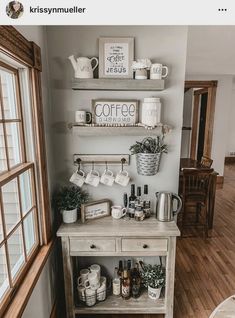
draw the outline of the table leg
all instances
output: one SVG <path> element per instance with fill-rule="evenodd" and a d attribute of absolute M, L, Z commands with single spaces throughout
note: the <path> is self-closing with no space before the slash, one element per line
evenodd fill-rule
<path fill-rule="evenodd" d="M 176 237 L 170 237 L 168 243 L 168 253 L 166 263 L 166 282 L 165 295 L 165 299 L 166 311 L 165 318 L 173 318 L 173 313 L 174 293 L 174 288 L 175 268 L 175 264 L 176 244 Z"/>
<path fill-rule="evenodd" d="M 73 310 L 73 298 L 74 300 L 73 293 L 73 274 L 71 258 L 69 252 L 69 238 L 67 237 L 63 237 L 61 238 L 62 242 L 63 264 L 64 277 L 65 287 L 65 291 L 66 311 L 66 318 L 75 318 L 75 316 Z"/>

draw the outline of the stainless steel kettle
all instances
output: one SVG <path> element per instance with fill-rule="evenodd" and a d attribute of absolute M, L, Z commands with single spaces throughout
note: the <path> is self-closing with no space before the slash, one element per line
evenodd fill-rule
<path fill-rule="evenodd" d="M 158 220 L 164 222 L 171 221 L 173 220 L 175 215 L 179 213 L 182 207 L 182 201 L 180 197 L 176 194 L 175 193 L 167 192 L 161 191 L 163 192 L 156 192 L 157 201 L 156 210 L 156 216 Z M 173 211 L 173 204 L 174 200 L 177 200 L 178 204 L 177 205 L 177 209 Z"/>

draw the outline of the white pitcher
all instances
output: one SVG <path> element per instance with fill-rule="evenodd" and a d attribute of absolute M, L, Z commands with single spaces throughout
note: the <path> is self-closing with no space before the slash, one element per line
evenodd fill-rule
<path fill-rule="evenodd" d="M 77 61 L 74 56 L 75 55 L 72 55 L 67 58 L 71 61 L 75 74 L 75 78 L 93 78 L 93 72 L 98 65 L 98 60 L 95 56 L 90 59 L 86 57 L 81 57 L 77 58 Z M 93 60 L 96 61 L 95 65 L 96 66 L 92 67 L 92 62 Z"/>

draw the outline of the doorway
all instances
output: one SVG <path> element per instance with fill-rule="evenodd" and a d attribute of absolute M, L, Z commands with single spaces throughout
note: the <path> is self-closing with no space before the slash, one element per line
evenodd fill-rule
<path fill-rule="evenodd" d="M 202 156 L 211 157 L 211 153 L 214 121 L 215 101 L 216 95 L 217 81 L 186 81 L 185 84 L 184 107 L 183 117 L 182 138 L 181 153 L 181 157 L 201 161 Z"/>

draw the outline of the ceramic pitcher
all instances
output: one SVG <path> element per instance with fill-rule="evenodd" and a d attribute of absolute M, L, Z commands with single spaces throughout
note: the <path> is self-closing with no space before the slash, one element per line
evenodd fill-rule
<path fill-rule="evenodd" d="M 98 60 L 95 56 L 90 59 L 86 57 L 81 57 L 77 58 L 77 61 L 73 55 L 69 56 L 69 58 L 71 62 L 75 73 L 75 78 L 93 78 L 93 72 L 98 65 Z M 92 67 L 92 61 L 95 61 L 95 63 L 94 67 Z"/>

